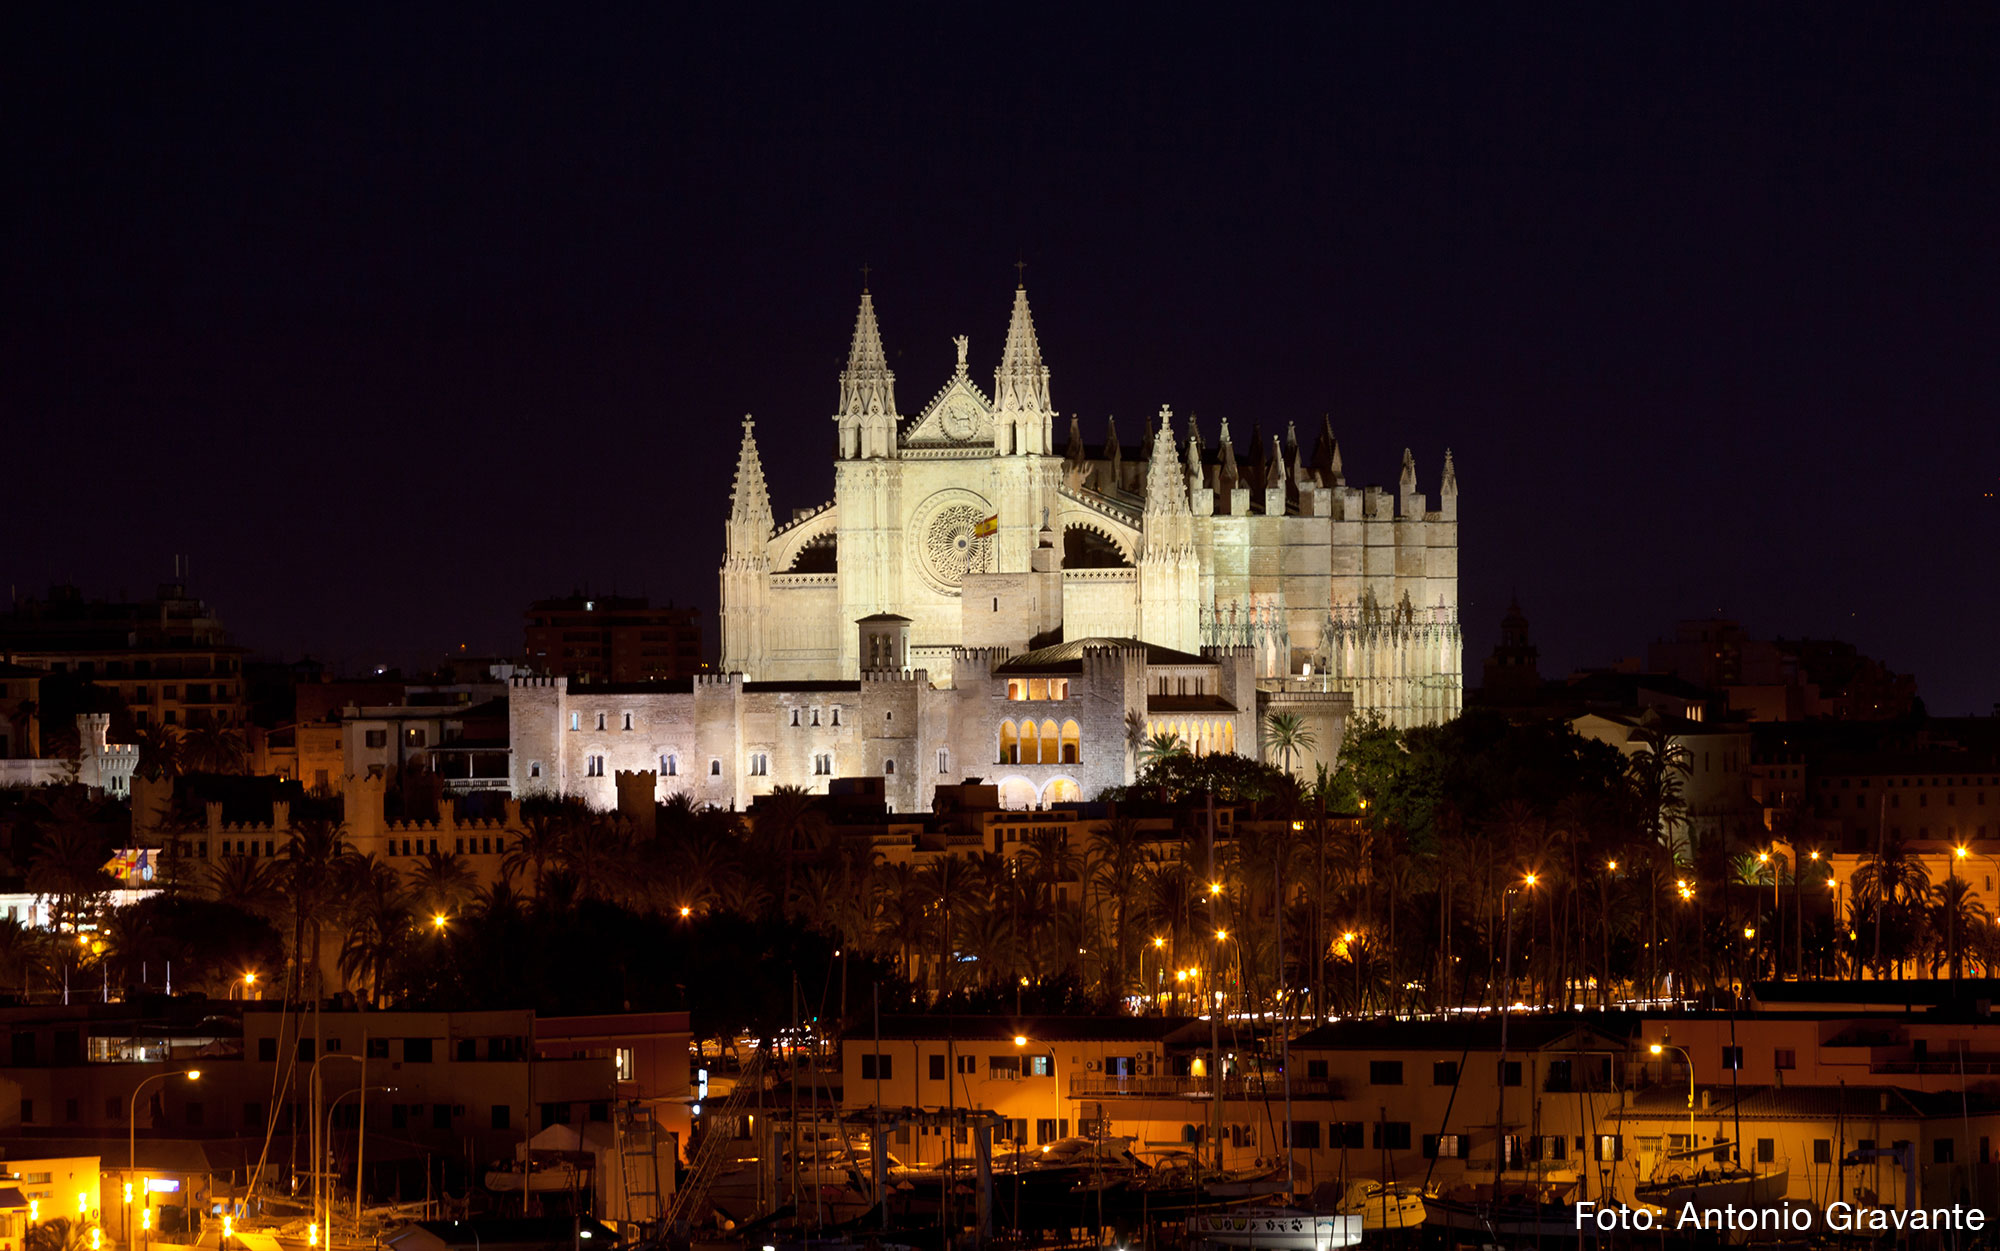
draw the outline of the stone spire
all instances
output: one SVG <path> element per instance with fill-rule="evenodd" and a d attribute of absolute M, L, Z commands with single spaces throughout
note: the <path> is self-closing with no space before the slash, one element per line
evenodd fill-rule
<path fill-rule="evenodd" d="M 1416 468 L 1412 451 L 1405 448 L 1399 482 L 1400 511 L 1403 516 L 1421 517 L 1425 510 L 1423 498 L 1418 489 Z"/>
<path fill-rule="evenodd" d="M 1191 416 L 1190 423 L 1190 432 L 1186 452 L 1186 465 L 1187 485 L 1190 490 L 1201 490 L 1206 484 L 1202 446 L 1198 431 Z"/>
<path fill-rule="evenodd" d="M 1190 511 L 1188 493 L 1177 459 L 1170 407 L 1163 405 L 1160 412 L 1160 425 L 1152 444 L 1153 450 L 1148 467 L 1144 508 L 1145 525 L 1150 535 L 1160 519 L 1189 516 Z M 1190 529 L 1187 536 L 1190 543 L 1192 533 Z M 1179 542 L 1176 532 L 1172 542 Z"/>
<path fill-rule="evenodd" d="M 1240 486 L 1240 475 L 1235 455 L 1228 421 L 1226 417 L 1221 422 L 1219 437 L 1218 469 L 1216 487 L 1219 494 L 1225 495 Z"/>
<path fill-rule="evenodd" d="M 1180 468 L 1176 460 L 1170 409 L 1163 405 L 1150 463 L 1142 527 L 1144 544 L 1138 560 L 1139 638 L 1186 652 L 1197 650 L 1201 644 L 1197 609 L 1199 566 L 1195 553 L 1194 517 L 1187 491 L 1182 488 Z"/>
<path fill-rule="evenodd" d="M 1108 484 L 1113 487 L 1123 487 L 1122 450 L 1115 424 L 1115 416 L 1107 416 L 1107 438 L 1101 454 L 1103 459 L 1108 465 Z"/>
<path fill-rule="evenodd" d="M 842 457 L 847 459 L 894 456 L 894 429 L 897 417 L 893 372 L 889 369 L 870 293 L 863 288 L 848 363 L 840 378 L 840 408 L 835 419 L 840 425 Z"/>
<path fill-rule="evenodd" d="M 863 290 L 847 366 L 841 376 L 841 412 L 858 416 L 874 414 L 895 415 L 894 376 L 888 365 L 870 292 Z"/>
<path fill-rule="evenodd" d="M 754 435 L 754 420 L 746 414 L 733 489 L 731 513 L 726 525 L 725 553 L 721 571 L 720 660 L 722 672 L 759 673 L 764 659 L 764 622 L 768 615 L 769 577 L 769 537 L 773 525 L 768 492 Z"/>
<path fill-rule="evenodd" d="M 1088 469 L 1088 455 L 1081 433 L 1079 416 L 1072 414 L 1069 427 L 1068 442 L 1065 454 L 1065 464 L 1068 483 L 1072 486 L 1081 486 Z"/>
<path fill-rule="evenodd" d="M 1447 521 L 1456 521 L 1458 497 L 1459 492 L 1454 463 L 1451 452 L 1448 448 L 1445 455 L 1440 488 L 1440 509 L 1442 518 Z"/>
<path fill-rule="evenodd" d="M 768 536 L 773 521 L 767 486 L 754 434 L 754 419 L 746 413 L 742 422 L 743 433 L 732 493 L 732 506 L 730 520 L 730 538 L 733 546 L 741 526 L 745 538 L 753 534 L 760 540 Z"/>
<path fill-rule="evenodd" d="M 1283 491 L 1287 485 L 1287 471 L 1285 451 L 1278 436 L 1274 434 L 1272 438 L 1271 453 L 1264 489 Z"/>
<path fill-rule="evenodd" d="M 1329 488 L 1342 485 L 1344 480 L 1339 445 L 1331 429 L 1330 416 L 1323 415 L 1322 429 L 1315 444 L 1311 465 L 1320 477 L 1322 485 Z"/>
<path fill-rule="evenodd" d="M 995 378 L 994 402 L 997 426 L 1015 430 L 1013 446 L 1001 450 L 1021 454 L 1047 454 L 1050 449 L 1049 427 L 1053 412 L 1050 402 L 1048 370 L 1042 360 L 1024 286 L 1017 286 L 1008 332 Z"/>

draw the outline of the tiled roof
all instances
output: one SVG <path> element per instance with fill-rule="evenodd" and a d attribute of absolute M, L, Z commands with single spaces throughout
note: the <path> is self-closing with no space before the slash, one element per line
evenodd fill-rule
<path fill-rule="evenodd" d="M 998 674 L 1042 672 L 1080 672 L 1083 653 L 1090 648 L 1144 648 L 1148 665 L 1210 665 L 1215 663 L 1209 659 L 1131 638 L 1087 637 L 1034 650 L 1012 657 L 993 671 Z"/>

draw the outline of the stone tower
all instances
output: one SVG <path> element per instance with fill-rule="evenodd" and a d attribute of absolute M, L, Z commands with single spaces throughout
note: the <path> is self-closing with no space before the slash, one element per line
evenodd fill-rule
<path fill-rule="evenodd" d="M 725 556 L 721 571 L 721 625 L 720 670 L 725 673 L 751 671 L 765 656 L 764 624 L 768 610 L 770 571 L 768 543 L 773 523 L 769 496 L 754 435 L 754 419 L 745 415 L 733 490 L 731 515 L 726 524 Z"/>
<path fill-rule="evenodd" d="M 1196 556 L 1188 491 L 1176 455 L 1170 408 L 1162 407 L 1147 476 L 1142 526 L 1144 546 L 1138 565 L 1139 638 L 1181 651 L 1196 652 L 1200 646 L 1198 619 L 1199 567 Z"/>
<path fill-rule="evenodd" d="M 995 374 L 993 456 L 989 472 L 993 502 L 999 519 L 991 569 L 1002 572 L 1028 572 L 1041 528 L 1060 507 L 1061 461 L 1052 454 L 1053 409 L 1050 398 L 1049 369 L 1043 362 L 1024 287 L 1017 285 L 1005 345 Z"/>
<path fill-rule="evenodd" d="M 840 567 L 838 597 L 840 617 L 849 621 L 901 604 L 902 475 L 899 471 L 898 416 L 895 405 L 893 373 L 889 370 L 870 294 L 864 288 L 846 370 L 841 375 L 841 410 L 835 418 L 841 429 L 840 457 L 835 467 L 835 487 L 839 510 L 837 547 Z M 843 630 L 838 636 L 840 676 L 854 678 L 860 670 L 859 635 Z"/>

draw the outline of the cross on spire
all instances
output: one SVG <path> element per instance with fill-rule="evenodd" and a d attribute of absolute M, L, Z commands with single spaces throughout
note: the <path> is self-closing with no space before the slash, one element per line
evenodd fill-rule
<path fill-rule="evenodd" d="M 1017 287 L 1024 288 L 1025 259 L 1017 259 L 1016 267 L 1017 271 Z"/>
<path fill-rule="evenodd" d="M 863 278 L 863 289 L 865 293 L 868 289 L 868 279 L 871 272 L 871 267 L 868 263 L 864 262 L 861 271 Z"/>

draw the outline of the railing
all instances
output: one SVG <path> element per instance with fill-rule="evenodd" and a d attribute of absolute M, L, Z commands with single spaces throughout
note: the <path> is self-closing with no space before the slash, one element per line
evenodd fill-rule
<path fill-rule="evenodd" d="M 1069 1080 L 1070 1097 L 1213 1098 L 1216 1083 L 1211 1078 L 1180 1075 L 1159 1076 L 1073 1075 Z M 1283 1099 L 1287 1084 L 1280 1075 L 1260 1076 L 1226 1077 L 1222 1083 L 1222 1095 L 1228 1099 Z M 1321 1077 L 1293 1077 L 1290 1083 L 1290 1092 L 1293 1098 L 1343 1098 L 1345 1086 L 1341 1079 Z"/>

